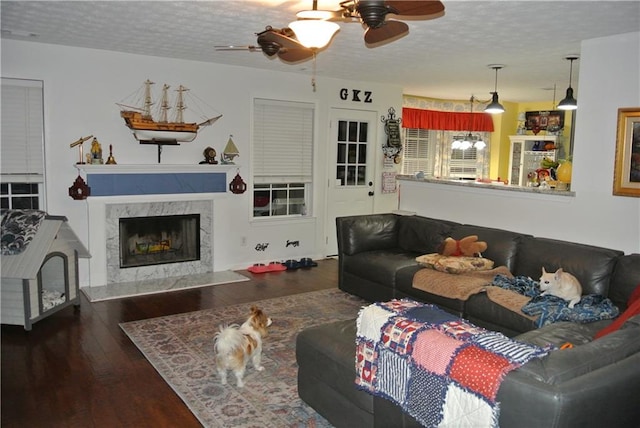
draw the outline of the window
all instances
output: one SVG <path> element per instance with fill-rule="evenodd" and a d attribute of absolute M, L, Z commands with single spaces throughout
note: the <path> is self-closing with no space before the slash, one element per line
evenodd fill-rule
<path fill-rule="evenodd" d="M 433 174 L 436 149 L 435 136 L 435 132 L 422 129 L 411 129 L 405 128 L 404 149 L 402 168 L 402 173 L 412 175 L 420 171 L 431 177 Z"/>
<path fill-rule="evenodd" d="M 43 110 L 43 82 L 28 80 L 2 78 L 2 87 L 1 142 L 0 151 L 1 165 L 0 208 L 3 213 L 10 209 L 44 209 L 44 155 Z"/>
<path fill-rule="evenodd" d="M 402 174 L 413 175 L 421 170 L 426 176 L 439 177 L 470 178 L 474 179 L 483 175 L 488 168 L 487 162 L 489 158 L 487 153 L 489 145 L 483 149 L 470 148 L 465 150 L 451 148 L 452 138 L 460 132 L 404 128 L 404 142 L 402 166 Z M 483 140 L 488 141 L 488 133 L 479 133 Z"/>
<path fill-rule="evenodd" d="M 313 121 L 314 109 L 313 104 L 262 99 L 254 99 L 253 155 L 253 217 L 298 216 L 307 215 L 313 175 Z"/>
<path fill-rule="evenodd" d="M 336 174 L 335 178 L 340 181 L 341 186 L 365 186 L 367 174 L 367 149 L 369 136 L 368 133 L 368 122 L 339 120 L 338 124 Z"/>
<path fill-rule="evenodd" d="M 459 149 L 452 149 L 449 165 L 449 176 L 455 178 L 476 178 L 477 156 L 478 150 L 474 148 L 470 148 L 465 150 Z"/>

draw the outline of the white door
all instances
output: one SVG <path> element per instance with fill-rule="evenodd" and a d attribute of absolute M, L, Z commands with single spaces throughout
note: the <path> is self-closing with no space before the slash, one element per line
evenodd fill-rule
<path fill-rule="evenodd" d="M 378 147 L 377 140 L 377 112 L 342 109 L 332 109 L 330 116 L 331 138 L 329 146 L 328 161 L 329 169 L 328 174 L 326 255 L 337 255 L 337 243 L 335 221 L 336 217 L 352 215 L 369 214 L 373 213 L 374 201 L 374 171 L 375 151 Z"/>

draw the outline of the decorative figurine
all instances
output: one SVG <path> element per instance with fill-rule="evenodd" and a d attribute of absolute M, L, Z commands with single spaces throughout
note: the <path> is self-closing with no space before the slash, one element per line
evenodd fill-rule
<path fill-rule="evenodd" d="M 217 153 L 212 147 L 206 147 L 203 153 L 205 160 L 198 163 L 201 164 L 218 164 L 218 161 L 215 160 Z"/>
<path fill-rule="evenodd" d="M 70 144 L 70 148 L 77 146 L 79 147 L 79 160 L 76 164 L 85 164 L 83 157 L 83 143 L 89 139 L 93 137 L 93 135 L 90 135 L 86 137 L 82 137 L 76 141 Z"/>
<path fill-rule="evenodd" d="M 100 144 L 97 139 L 95 136 L 91 144 L 91 163 L 94 164 L 103 164 L 102 151 L 101 145 Z"/>
<path fill-rule="evenodd" d="M 229 164 L 234 165 L 233 159 L 239 155 L 238 149 L 234 143 L 232 139 L 233 135 L 230 135 L 229 139 L 223 151 L 222 158 L 221 157 L 222 164 Z"/>
<path fill-rule="evenodd" d="M 112 146 L 110 143 L 109 148 L 109 156 L 105 164 L 114 165 L 118 163 L 116 161 L 112 154 Z"/>

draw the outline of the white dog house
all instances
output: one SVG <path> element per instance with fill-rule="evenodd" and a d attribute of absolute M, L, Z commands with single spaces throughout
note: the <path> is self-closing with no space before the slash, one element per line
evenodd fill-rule
<path fill-rule="evenodd" d="M 40 211 L 29 210 L 20 212 L 10 211 L 3 217 L 2 227 L 3 253 L 1 263 L 1 320 L 2 324 L 23 325 L 26 330 L 31 330 L 32 324 L 70 305 L 79 306 L 78 258 L 90 258 L 89 253 L 68 224 L 65 217 L 48 215 Z M 8 254 L 5 243 L 21 240 L 21 234 L 28 237 L 22 245 L 21 252 L 14 254 Z M 4 221 L 11 215 L 19 220 L 24 220 L 24 213 L 34 219 L 40 214 L 40 219 L 36 220 L 29 226 L 29 221 Z M 25 233 L 23 229 L 32 229 Z"/>

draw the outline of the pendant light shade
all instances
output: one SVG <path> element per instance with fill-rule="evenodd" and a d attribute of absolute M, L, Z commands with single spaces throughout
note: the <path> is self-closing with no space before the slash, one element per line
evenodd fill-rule
<path fill-rule="evenodd" d="M 566 91 L 566 95 L 564 99 L 560 101 L 558 105 L 558 109 L 563 110 L 573 110 L 577 109 L 577 101 L 574 97 L 573 93 L 573 89 L 571 85 L 572 81 L 572 67 L 573 61 L 579 58 L 577 55 L 571 55 L 564 58 L 570 61 L 570 77 L 569 86 Z"/>
<path fill-rule="evenodd" d="M 299 42 L 305 47 L 313 49 L 320 49 L 325 47 L 331 40 L 334 35 L 340 28 L 338 24 L 329 21 L 312 19 L 300 20 L 291 22 L 289 26 L 294 33 Z"/>
<path fill-rule="evenodd" d="M 503 106 L 499 103 L 499 99 L 497 89 L 497 80 L 498 70 L 504 67 L 503 65 L 489 65 L 489 67 L 495 70 L 495 85 L 494 92 L 492 92 L 492 99 L 490 104 L 486 107 L 484 111 L 492 114 L 503 113 L 505 110 Z"/>

